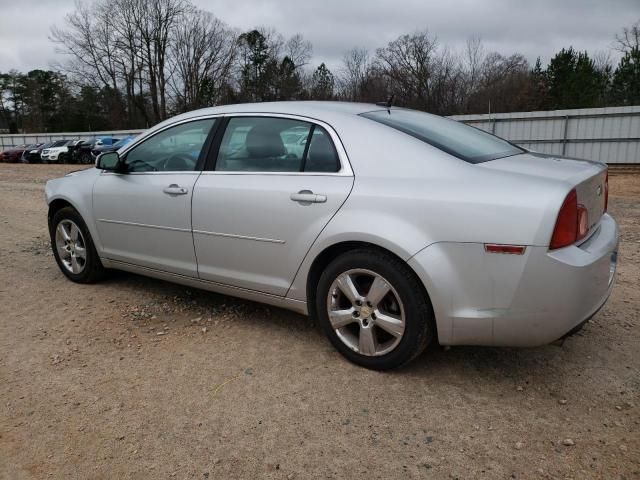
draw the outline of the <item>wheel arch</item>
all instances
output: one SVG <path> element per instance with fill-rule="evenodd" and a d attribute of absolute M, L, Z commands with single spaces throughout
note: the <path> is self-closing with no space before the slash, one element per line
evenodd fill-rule
<path fill-rule="evenodd" d="M 56 195 L 54 198 L 49 200 L 48 219 L 48 226 L 51 231 L 51 223 L 55 213 L 64 208 L 69 207 L 73 208 L 81 217 L 88 229 L 98 253 L 102 252 L 102 246 L 94 220 L 91 216 L 91 204 L 86 208 L 80 208 L 81 203 L 77 204 L 66 196 Z"/>
<path fill-rule="evenodd" d="M 70 202 L 66 199 L 62 198 L 57 198 L 52 200 L 49 204 L 48 213 L 48 221 L 49 229 L 51 229 L 51 223 L 54 215 L 60 210 L 67 207 L 70 207 L 77 211 L 79 210 Z"/>
<path fill-rule="evenodd" d="M 331 245 L 322 250 L 314 259 L 308 271 L 306 282 L 306 298 L 309 316 L 315 318 L 317 313 L 315 308 L 316 300 L 316 287 L 322 273 L 332 260 L 338 256 L 352 250 L 365 249 L 376 250 L 392 256 L 401 261 L 415 277 L 418 281 L 428 299 L 432 303 L 431 297 L 426 287 L 418 274 L 407 261 L 397 254 L 390 250 L 373 243 L 364 241 L 343 241 Z M 437 338 L 437 321 L 435 321 L 436 329 L 436 340 Z"/>

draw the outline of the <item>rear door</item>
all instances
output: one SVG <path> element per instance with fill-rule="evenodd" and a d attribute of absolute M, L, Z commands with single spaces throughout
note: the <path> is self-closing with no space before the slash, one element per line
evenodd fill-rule
<path fill-rule="evenodd" d="M 353 186 L 353 175 L 345 153 L 335 133 L 329 126 L 293 117 L 245 115 L 228 118 L 226 128 L 219 131 L 215 142 L 220 148 L 195 185 L 192 209 L 193 233 L 200 278 L 211 281 L 281 296 L 285 295 L 302 260 L 321 231 L 345 201 Z"/>

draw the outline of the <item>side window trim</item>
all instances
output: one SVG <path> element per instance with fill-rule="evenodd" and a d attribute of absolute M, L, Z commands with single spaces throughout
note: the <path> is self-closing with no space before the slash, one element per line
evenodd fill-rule
<path fill-rule="evenodd" d="M 315 123 L 310 124 L 312 125 L 308 134 L 305 146 L 303 153 L 300 169 L 300 172 L 303 173 L 305 172 L 305 168 L 306 166 L 309 149 L 316 127 Z"/>
<path fill-rule="evenodd" d="M 203 170 L 210 151 L 216 135 L 221 128 L 221 124 L 224 119 L 220 118 L 213 118 L 214 122 L 210 129 L 210 130 L 200 152 L 194 171 L 199 172 Z"/>
<path fill-rule="evenodd" d="M 204 171 L 215 171 L 218 156 L 222 141 L 229 122 L 232 117 L 226 116 L 221 117 L 215 132 L 202 169 Z"/>
<path fill-rule="evenodd" d="M 352 168 L 345 149 L 338 133 L 329 124 L 313 118 L 295 115 L 273 113 L 257 112 L 240 112 L 224 114 L 218 117 L 221 121 L 218 127 L 203 169 L 203 173 L 221 175 L 296 175 L 319 176 L 354 176 Z M 300 171 L 296 172 L 242 171 L 219 171 L 215 170 L 218 155 L 222 140 L 227 127 L 230 120 L 238 117 L 263 117 L 270 118 L 289 119 L 303 121 L 311 124 L 314 131 L 316 126 L 322 127 L 327 133 L 337 155 L 340 164 L 340 168 L 338 172 L 310 172 Z M 311 133 L 308 137 L 304 153 L 302 169 L 304 169 L 309 146 L 312 139 Z"/>

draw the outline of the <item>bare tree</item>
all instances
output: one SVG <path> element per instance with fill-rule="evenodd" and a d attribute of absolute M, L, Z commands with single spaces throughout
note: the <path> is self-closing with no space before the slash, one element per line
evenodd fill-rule
<path fill-rule="evenodd" d="M 614 63 L 612 58 L 611 51 L 605 50 L 600 50 L 593 53 L 592 57 L 596 70 L 603 71 L 612 70 Z"/>
<path fill-rule="evenodd" d="M 469 97 L 478 87 L 480 79 L 482 65 L 485 58 L 485 53 L 480 36 L 473 36 L 467 39 L 464 58 L 466 78 L 465 106 Z"/>
<path fill-rule="evenodd" d="M 376 67 L 387 79 L 389 90 L 397 97 L 400 104 L 419 109 L 441 114 L 449 113 L 456 109 L 454 105 L 459 99 L 458 92 L 462 85 L 461 65 L 459 59 L 447 49 L 439 49 L 437 38 L 426 31 L 403 35 L 391 42 L 384 48 L 378 49 L 375 62 Z"/>
<path fill-rule="evenodd" d="M 52 27 L 50 39 L 57 45 L 57 50 L 70 58 L 66 65 L 66 71 L 87 84 L 107 89 L 109 93 L 111 118 L 115 126 L 121 126 L 123 116 L 119 86 L 118 55 L 119 51 L 117 38 L 109 12 L 109 5 L 105 2 L 89 5 L 78 1 L 76 5 L 76 10 L 65 17 L 64 24 L 65 28 Z"/>
<path fill-rule="evenodd" d="M 92 85 L 96 85 L 117 88 L 117 78 L 112 53 L 115 49 L 115 40 L 111 31 L 98 21 L 101 11 L 100 5 L 91 6 L 81 2 L 77 2 L 75 11 L 66 15 L 64 20 L 65 28 L 52 27 L 50 38 L 57 46 L 57 52 L 70 56 L 70 61 L 67 66 L 68 71 L 77 75 Z"/>
<path fill-rule="evenodd" d="M 313 50 L 311 42 L 305 40 L 301 34 L 296 34 L 284 43 L 284 55 L 288 57 L 293 63 L 296 69 L 303 67 L 308 64 L 311 58 Z"/>
<path fill-rule="evenodd" d="M 176 29 L 174 40 L 171 47 L 171 61 L 177 70 L 171 82 L 180 109 L 187 110 L 217 103 L 220 99 L 222 88 L 229 83 L 232 67 L 236 57 L 237 48 L 236 35 L 229 27 L 210 13 L 199 10 L 194 10 L 181 19 Z"/>
<path fill-rule="evenodd" d="M 367 50 L 363 48 L 353 48 L 344 55 L 342 61 L 342 65 L 339 71 L 338 81 L 340 86 L 341 96 L 347 100 L 354 101 L 358 101 L 362 100 L 362 95 L 363 87 L 370 73 L 372 66 L 370 57 Z"/>
<path fill-rule="evenodd" d="M 534 87 L 529 64 L 524 56 L 520 54 L 513 54 L 507 57 L 497 52 L 489 52 L 483 61 L 481 67 L 478 86 L 471 94 L 467 102 L 466 110 L 470 113 L 485 113 L 489 111 L 501 111 L 499 112 L 518 110 L 528 105 Z"/>
<path fill-rule="evenodd" d="M 624 27 L 621 33 L 615 35 L 615 40 L 612 48 L 622 53 L 626 53 L 634 49 L 640 49 L 640 20 L 639 20 L 629 27 Z"/>
<path fill-rule="evenodd" d="M 167 68 L 168 52 L 171 40 L 180 19 L 194 7 L 186 0 L 126 0 L 130 6 L 130 14 L 139 36 L 141 47 L 141 53 L 140 57 L 146 74 L 153 111 L 154 121 L 159 122 L 167 117 L 167 83 L 170 73 Z"/>

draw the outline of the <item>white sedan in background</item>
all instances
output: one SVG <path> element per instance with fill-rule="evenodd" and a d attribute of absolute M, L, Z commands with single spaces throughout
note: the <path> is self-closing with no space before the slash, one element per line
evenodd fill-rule
<path fill-rule="evenodd" d="M 68 146 L 73 143 L 73 140 L 59 140 L 54 142 L 49 146 L 47 148 L 43 149 L 40 155 L 42 162 L 47 163 L 65 163 L 69 156 L 69 150 Z"/>
<path fill-rule="evenodd" d="M 504 140 L 455 121 L 415 111 L 364 104 L 320 102 L 287 102 L 222 106 L 186 113 L 155 126 L 119 151 L 100 155 L 96 167 L 47 182 L 46 195 L 53 252 L 63 274 L 81 284 L 98 280 L 108 268 L 120 269 L 286 308 L 318 317 L 333 345 L 349 360 L 372 369 L 396 368 L 415 358 L 432 342 L 448 345 L 534 346 L 549 343 L 578 328 L 600 309 L 612 291 L 619 229 L 607 211 L 607 169 L 604 164 L 530 153 Z"/>

